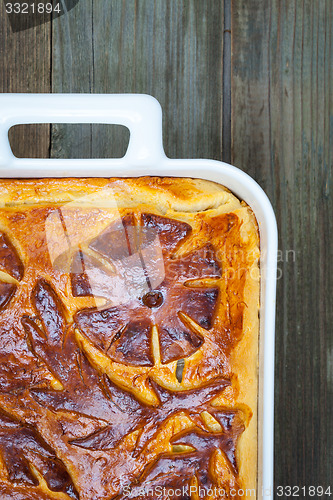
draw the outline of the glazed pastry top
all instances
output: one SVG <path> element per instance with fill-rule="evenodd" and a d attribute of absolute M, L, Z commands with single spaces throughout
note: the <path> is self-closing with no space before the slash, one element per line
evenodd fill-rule
<path fill-rule="evenodd" d="M 259 324 L 259 240 L 257 224 L 251 209 L 221 185 L 201 180 L 151 177 L 116 179 L 68 179 L 0 180 L 0 490 L 2 499 L 61 499 L 100 500 L 137 498 L 147 489 L 151 490 L 150 498 L 166 499 L 159 488 L 182 489 L 184 496 L 168 497 L 197 499 L 195 488 L 221 488 L 229 495 L 232 488 L 256 488 L 257 434 L 257 368 Z"/>

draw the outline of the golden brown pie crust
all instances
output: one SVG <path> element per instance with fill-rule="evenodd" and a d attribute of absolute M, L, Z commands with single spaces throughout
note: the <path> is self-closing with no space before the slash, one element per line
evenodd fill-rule
<path fill-rule="evenodd" d="M 116 179 L 45 179 L 0 181 L 0 496 L 2 500 L 59 499 L 101 500 L 139 498 L 161 499 L 244 498 L 237 490 L 255 490 L 257 477 L 257 377 L 259 322 L 259 238 L 257 224 L 251 209 L 219 184 L 202 180 L 150 177 Z M 137 284 L 135 272 L 141 273 L 147 281 Z M 158 269 L 162 259 L 165 271 Z"/>

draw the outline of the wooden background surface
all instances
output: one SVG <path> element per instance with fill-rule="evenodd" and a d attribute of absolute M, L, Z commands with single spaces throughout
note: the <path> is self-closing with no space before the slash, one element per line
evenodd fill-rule
<path fill-rule="evenodd" d="M 185 158 L 203 157 L 229 161 L 254 177 L 270 197 L 278 218 L 280 255 L 278 289 L 276 342 L 275 485 L 331 485 L 333 492 L 333 266 L 332 187 L 333 100 L 332 0 L 97 0 L 81 0 L 70 12 L 52 22 L 16 33 L 12 32 L 2 3 L 0 7 L 1 21 L 0 48 L 0 92 L 141 92 L 151 94 L 159 100 L 164 110 L 164 143 L 167 156 Z M 64 157 L 121 156 L 126 148 L 127 135 L 115 127 L 46 125 L 32 127 L 20 126 L 12 136 L 14 152 L 20 156 Z"/>

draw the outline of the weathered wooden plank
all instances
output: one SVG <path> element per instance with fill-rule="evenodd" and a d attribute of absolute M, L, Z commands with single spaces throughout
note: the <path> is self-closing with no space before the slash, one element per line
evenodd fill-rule
<path fill-rule="evenodd" d="M 331 215 L 333 211 L 332 192 L 332 158 L 331 154 L 333 122 L 332 89 L 332 1 L 273 0 L 269 2 L 233 0 L 232 5 L 232 163 L 253 175 L 268 193 L 276 210 L 280 235 L 281 260 L 279 264 L 281 275 L 278 284 L 276 345 L 276 389 L 275 482 L 281 485 L 332 485 L 333 431 L 331 418 L 333 407 L 333 379 L 332 375 L 333 271 L 332 266 L 333 244 Z"/>
<path fill-rule="evenodd" d="M 92 41 L 93 37 L 92 26 L 93 13 L 92 6 L 92 0 L 79 1 L 73 9 L 66 14 L 54 20 L 52 24 L 52 92 L 87 93 L 93 92 L 93 50 Z M 53 124 L 51 130 L 51 158 L 87 158 L 91 157 L 91 141 L 92 127 L 88 125 L 72 127 L 68 125 Z"/>
<path fill-rule="evenodd" d="M 223 45 L 223 71 L 222 75 L 223 93 L 222 123 L 221 128 L 223 132 L 222 137 L 222 160 L 228 163 L 231 163 L 231 0 L 224 0 L 224 22 Z"/>
<path fill-rule="evenodd" d="M 52 91 L 107 92 L 132 92 L 153 94 L 161 102 L 164 112 L 164 141 L 167 154 L 172 157 L 210 157 L 222 159 L 222 65 L 223 43 L 223 1 L 213 3 L 208 0 L 171 0 L 166 2 L 162 0 L 101 0 L 92 4 L 92 0 L 86 0 L 81 2 L 67 15 L 53 22 Z M 103 133 L 93 125 L 91 140 L 88 135 L 63 137 L 59 126 L 52 135 L 52 156 L 68 155 L 68 151 L 87 156 L 99 154 L 105 157 L 113 151 L 117 156 L 124 146 L 125 137 L 116 133 L 112 136 Z"/>
<path fill-rule="evenodd" d="M 0 92 L 50 92 L 50 38 L 51 26 L 49 22 L 23 31 L 13 32 L 6 13 L 4 3 L 0 1 L 0 58 L 1 62 L 0 69 Z M 49 157 L 50 133 L 50 126 L 22 126 L 15 133 L 10 135 L 13 151 L 18 156 Z"/>

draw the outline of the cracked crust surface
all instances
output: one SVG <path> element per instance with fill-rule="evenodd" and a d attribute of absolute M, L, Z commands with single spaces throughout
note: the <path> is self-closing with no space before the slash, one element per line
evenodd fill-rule
<path fill-rule="evenodd" d="M 237 498 L 232 489 L 255 489 L 257 476 L 257 377 L 259 321 L 259 238 L 257 224 L 251 209 L 219 184 L 202 180 L 151 177 L 116 179 L 45 179 L 0 181 L 0 490 L 3 498 L 28 498 L 98 500 L 139 498 L 141 488 L 155 488 L 155 498 L 160 487 L 192 487 L 192 492 L 183 497 L 196 500 L 195 486 L 216 487 L 224 490 L 228 498 Z"/>

